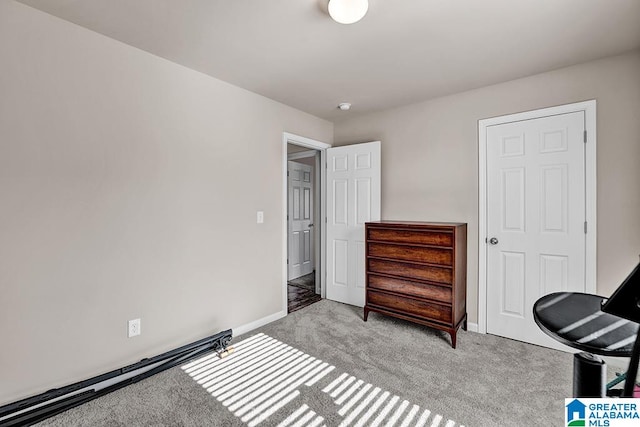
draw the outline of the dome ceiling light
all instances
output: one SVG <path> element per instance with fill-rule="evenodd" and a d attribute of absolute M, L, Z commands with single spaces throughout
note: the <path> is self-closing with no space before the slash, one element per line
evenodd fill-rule
<path fill-rule="evenodd" d="M 363 18 L 367 12 L 368 8 L 368 0 L 330 0 L 328 4 L 328 10 L 332 19 L 341 24 L 351 24 L 357 22 Z"/>

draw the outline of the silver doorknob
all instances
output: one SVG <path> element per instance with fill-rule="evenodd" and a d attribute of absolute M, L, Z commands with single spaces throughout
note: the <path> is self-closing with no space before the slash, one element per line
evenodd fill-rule
<path fill-rule="evenodd" d="M 495 245 L 499 243 L 497 242 L 499 242 L 497 238 L 493 237 L 489 239 L 489 242 L 491 245 Z"/>

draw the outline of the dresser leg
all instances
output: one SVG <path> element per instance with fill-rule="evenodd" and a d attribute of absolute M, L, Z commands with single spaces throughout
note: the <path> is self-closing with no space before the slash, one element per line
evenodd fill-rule
<path fill-rule="evenodd" d="M 369 311 L 369 310 L 366 306 L 364 309 L 364 321 L 366 322 L 368 317 Z"/>
<path fill-rule="evenodd" d="M 462 328 L 465 331 L 467 331 L 467 318 L 465 315 L 465 317 Z"/>
<path fill-rule="evenodd" d="M 457 331 L 455 330 L 450 333 L 451 337 L 452 345 L 453 350 L 454 349 L 456 348 L 456 343 Z"/>

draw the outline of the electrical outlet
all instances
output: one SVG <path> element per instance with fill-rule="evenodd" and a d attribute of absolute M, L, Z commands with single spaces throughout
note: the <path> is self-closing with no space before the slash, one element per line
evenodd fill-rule
<path fill-rule="evenodd" d="M 128 321 L 128 336 L 129 338 L 140 335 L 141 333 L 141 319 L 134 319 Z"/>

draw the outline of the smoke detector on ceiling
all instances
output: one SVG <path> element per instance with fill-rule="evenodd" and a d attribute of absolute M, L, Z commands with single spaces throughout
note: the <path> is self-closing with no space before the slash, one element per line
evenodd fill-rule
<path fill-rule="evenodd" d="M 342 111 L 346 111 L 350 110 L 351 106 L 351 103 L 345 102 L 338 104 L 338 109 L 340 109 Z"/>

